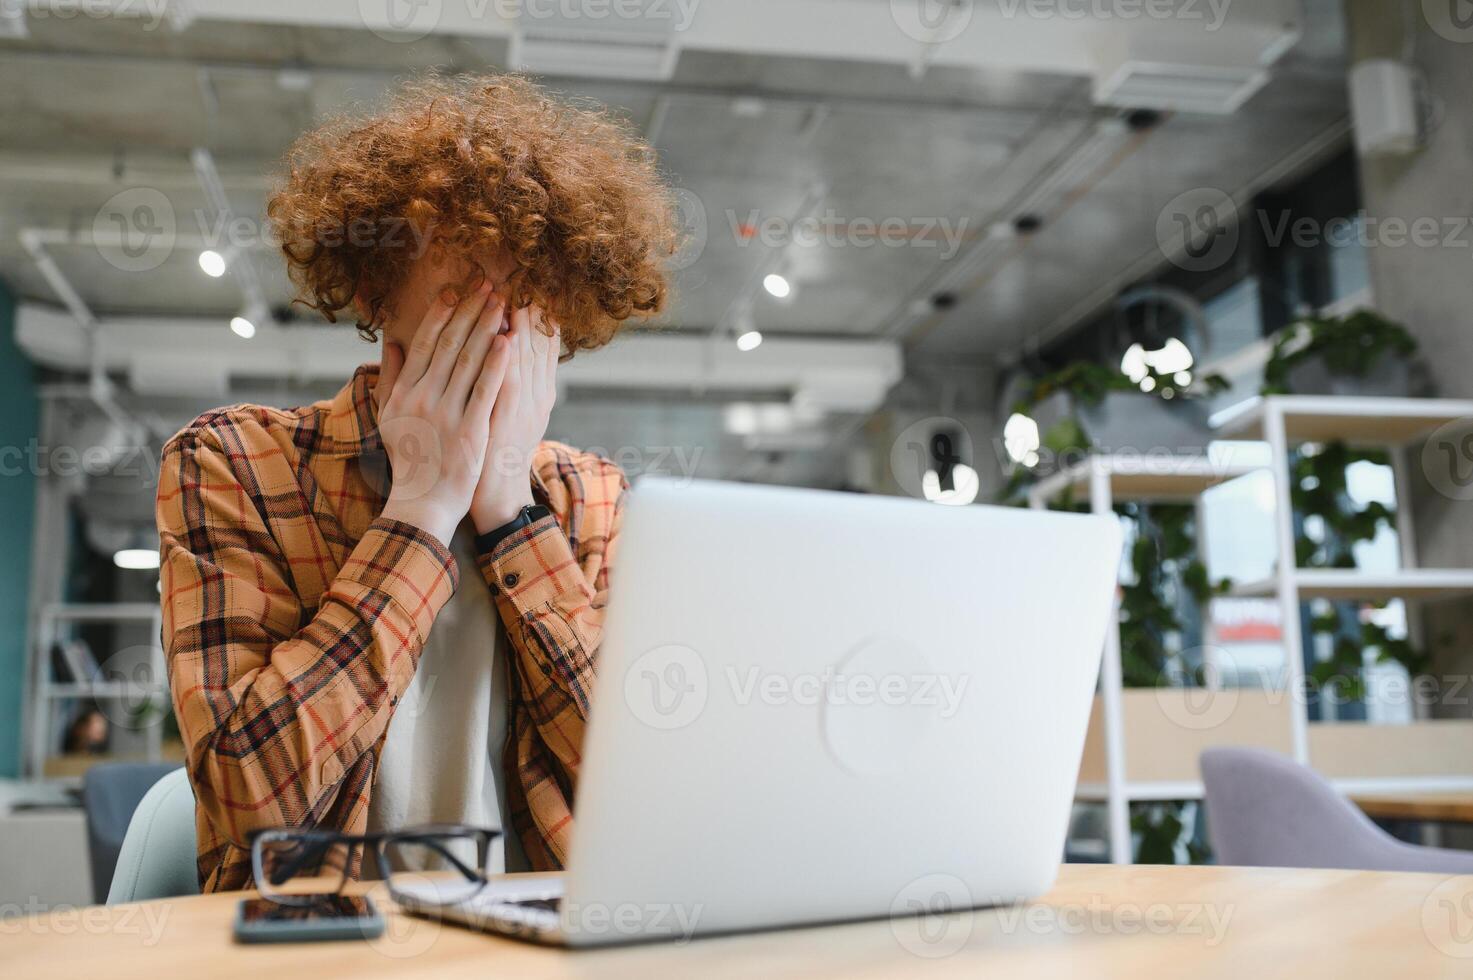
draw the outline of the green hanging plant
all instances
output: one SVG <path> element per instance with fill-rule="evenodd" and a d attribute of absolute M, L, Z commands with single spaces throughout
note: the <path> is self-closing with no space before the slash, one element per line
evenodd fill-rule
<path fill-rule="evenodd" d="M 1365 378 L 1385 356 L 1408 358 L 1418 350 L 1418 343 L 1404 327 L 1371 310 L 1362 309 L 1343 317 L 1314 316 L 1302 319 L 1280 331 L 1276 336 L 1269 359 L 1265 366 L 1261 392 L 1266 395 L 1290 393 L 1289 375 L 1296 366 L 1320 357 L 1332 375 Z"/>

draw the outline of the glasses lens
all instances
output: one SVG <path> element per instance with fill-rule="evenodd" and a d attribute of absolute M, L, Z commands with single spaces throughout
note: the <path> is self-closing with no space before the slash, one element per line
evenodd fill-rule
<path fill-rule="evenodd" d="M 261 859 L 260 876 L 257 886 L 263 896 L 280 902 L 309 901 L 311 896 L 336 893 L 342 890 L 356 846 L 310 836 L 263 839 L 257 843 Z"/>
<path fill-rule="evenodd" d="M 417 904 L 440 905 L 459 903 L 475 895 L 485 885 L 492 835 L 479 831 L 461 832 L 433 832 L 392 837 L 384 841 L 381 853 L 387 865 L 385 869 L 392 895 L 407 897 Z"/>

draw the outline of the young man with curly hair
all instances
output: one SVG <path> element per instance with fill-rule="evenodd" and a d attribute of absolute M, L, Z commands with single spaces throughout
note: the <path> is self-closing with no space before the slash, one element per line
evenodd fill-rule
<path fill-rule="evenodd" d="M 258 828 L 311 826 L 351 833 L 422 823 L 466 823 L 506 828 L 509 868 L 556 869 L 565 861 L 583 735 L 626 482 L 612 462 L 542 439 L 553 403 L 559 358 L 606 344 L 624 320 L 657 314 L 666 298 L 665 264 L 675 246 L 672 202 L 647 149 L 607 116 L 561 104 L 522 79 L 504 77 L 465 83 L 434 80 L 406 88 L 379 115 L 328 125 L 300 139 L 267 211 L 304 302 L 332 320 L 347 312 L 369 338 L 382 338 L 382 365 L 365 364 L 332 400 L 290 410 L 244 405 L 207 412 L 166 444 L 158 496 L 165 649 L 197 810 L 198 870 L 204 891 L 247 887 L 251 880 L 249 837 Z M 459 581 L 466 563 L 481 573 L 475 584 Z"/>

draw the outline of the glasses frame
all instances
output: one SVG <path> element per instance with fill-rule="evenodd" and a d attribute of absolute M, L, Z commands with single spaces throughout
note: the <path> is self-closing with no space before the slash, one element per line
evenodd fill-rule
<path fill-rule="evenodd" d="M 354 849 L 370 849 L 379 875 L 389 888 L 391 898 L 395 897 L 388 854 L 389 847 L 403 843 L 417 843 L 431 847 L 439 853 L 476 888 L 472 895 L 489 884 L 492 843 L 503 834 L 500 830 L 453 824 L 431 824 L 397 830 L 355 835 L 315 828 L 269 828 L 255 832 L 250 838 L 253 879 L 261 898 L 281 906 L 302 908 L 312 906 L 325 894 L 341 894 L 349 879 L 346 868 L 335 892 L 293 893 L 276 891 L 278 886 L 293 879 L 302 866 L 338 846 L 348 848 L 348 865 L 352 862 Z M 280 842 L 302 845 L 303 851 L 293 864 L 287 865 L 293 873 L 277 882 L 270 881 L 265 872 L 265 852 L 267 845 Z M 448 837 L 476 840 L 483 866 L 474 870 L 438 843 Z"/>

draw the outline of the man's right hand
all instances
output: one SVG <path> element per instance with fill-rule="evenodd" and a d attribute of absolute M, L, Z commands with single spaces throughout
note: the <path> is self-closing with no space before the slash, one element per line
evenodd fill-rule
<path fill-rule="evenodd" d="M 399 345 L 386 340 L 377 391 L 379 428 L 392 472 L 392 484 L 382 517 L 418 526 L 448 546 L 458 525 L 468 512 L 487 452 L 491 414 L 508 367 L 510 345 L 500 333 L 504 301 L 493 296 L 487 283 L 456 304 L 438 300 L 426 314 L 406 353 Z"/>

